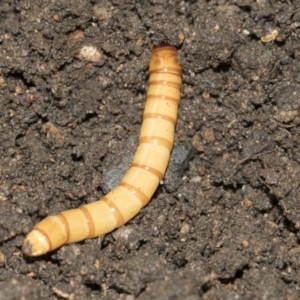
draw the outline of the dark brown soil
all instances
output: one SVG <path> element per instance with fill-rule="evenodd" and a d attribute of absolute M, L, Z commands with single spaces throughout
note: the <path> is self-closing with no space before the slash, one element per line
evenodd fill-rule
<path fill-rule="evenodd" d="M 149 299 L 300 300 L 300 184 L 300 1 L 250 0 L 175 1 L 153 0 L 100 0 L 96 1 L 70 0 L 0 0 L 0 291 L 0 300 L 23 299 L 107 299 Z M 149 204 L 127 225 L 101 238 L 69 245 L 39 258 L 25 258 L 21 251 L 22 240 L 35 224 L 43 217 L 99 199 L 113 183 L 105 174 L 121 174 L 120 163 L 126 169 L 134 151 L 137 133 L 140 127 L 148 80 L 149 46 L 163 41 L 176 45 L 183 70 L 182 96 L 176 131 L 176 144 L 186 151 L 173 167 Z M 91 45 L 100 52 L 89 61 L 79 55 L 81 48 Z M 189 167 L 181 174 L 184 161 Z"/>

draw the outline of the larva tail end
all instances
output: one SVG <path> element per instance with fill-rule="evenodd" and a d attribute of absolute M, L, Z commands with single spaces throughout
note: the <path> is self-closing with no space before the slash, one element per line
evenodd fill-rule
<path fill-rule="evenodd" d="M 46 253 L 51 250 L 49 249 L 49 244 L 42 232 L 41 232 L 37 230 L 33 229 L 27 236 L 24 241 L 22 247 L 22 252 L 27 256 L 37 256 L 42 255 Z"/>

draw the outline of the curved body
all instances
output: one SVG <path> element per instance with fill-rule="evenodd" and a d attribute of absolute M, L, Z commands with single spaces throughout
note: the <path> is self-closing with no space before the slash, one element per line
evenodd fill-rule
<path fill-rule="evenodd" d="M 135 216 L 149 202 L 165 173 L 169 160 L 171 150 L 173 146 L 174 132 L 180 95 L 181 79 L 181 68 L 177 61 L 177 52 L 175 48 L 166 44 L 152 47 L 152 56 L 150 62 L 150 74 L 149 85 L 138 147 L 130 168 L 117 187 L 107 194 L 101 199 L 75 209 L 63 211 L 56 215 L 47 217 L 37 224 L 25 239 L 22 247 L 23 253 L 29 256 L 36 256 L 44 254 L 66 244 L 80 241 L 89 238 L 93 238 L 111 231 L 116 228 L 121 226 Z"/>

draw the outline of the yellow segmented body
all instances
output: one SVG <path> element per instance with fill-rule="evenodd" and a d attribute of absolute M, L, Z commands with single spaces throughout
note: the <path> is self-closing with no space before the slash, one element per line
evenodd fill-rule
<path fill-rule="evenodd" d="M 139 145 L 130 168 L 117 187 L 107 194 L 101 199 L 75 209 L 63 211 L 56 215 L 47 217 L 37 224 L 25 239 L 22 247 L 23 253 L 29 256 L 36 256 L 44 254 L 66 244 L 81 241 L 88 238 L 93 238 L 111 231 L 116 228 L 121 226 L 131 219 L 149 202 L 165 173 L 169 160 L 171 150 L 173 146 L 174 132 L 180 96 L 181 80 L 181 68 L 177 61 L 177 52 L 175 48 L 169 45 L 165 44 L 151 47 L 152 55 L 150 62 L 150 76 L 147 97 L 139 140 Z"/>

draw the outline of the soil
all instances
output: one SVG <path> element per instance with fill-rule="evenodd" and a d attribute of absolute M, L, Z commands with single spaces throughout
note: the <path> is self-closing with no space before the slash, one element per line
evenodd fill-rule
<path fill-rule="evenodd" d="M 0 0 L 0 242 L 0 299 L 122 299 L 126 300 L 167 299 L 209 300 L 254 299 L 300 300 L 300 185 L 300 71 L 300 1 L 250 0 L 175 1 L 153 0 L 101 0 L 97 1 L 67 0 Z M 125 171 L 136 148 L 136 137 L 140 127 L 148 81 L 149 46 L 163 41 L 176 46 L 183 71 L 182 96 L 176 129 L 175 144 L 182 157 L 175 163 L 149 204 L 128 224 L 103 237 L 65 246 L 42 257 L 30 258 L 23 255 L 21 249 L 23 239 L 36 223 L 46 216 L 93 201 L 103 196 L 111 180 L 105 174 L 111 172 L 118 177 L 123 172 L 118 166 L 125 166 Z"/>

